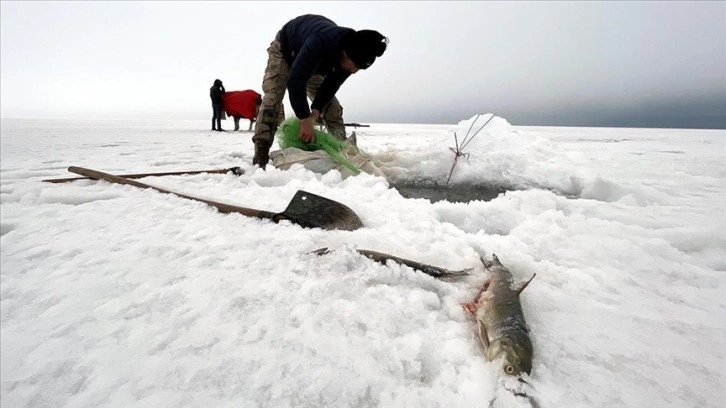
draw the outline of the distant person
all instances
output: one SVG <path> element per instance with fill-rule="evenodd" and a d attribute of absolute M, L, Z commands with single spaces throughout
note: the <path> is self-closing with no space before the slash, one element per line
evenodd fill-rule
<path fill-rule="evenodd" d="M 330 132 L 340 139 L 345 139 L 345 128 L 342 116 L 343 110 L 335 95 L 340 87 L 348 77 L 362 69 L 368 69 L 387 48 L 388 38 L 373 30 L 357 30 L 338 26 L 328 18 L 317 15 L 302 15 L 286 23 L 278 33 L 268 49 L 268 60 L 262 87 L 264 94 L 253 137 L 255 148 L 253 163 L 264 169 L 269 160 L 269 151 L 278 125 L 279 111 L 285 93 L 288 89 L 290 102 L 296 116 L 301 120 L 300 139 L 306 143 L 314 141 L 314 125 L 320 117 Z M 312 104 L 308 105 L 307 97 L 312 98 Z"/>
<path fill-rule="evenodd" d="M 250 132 L 259 112 L 259 108 L 262 102 L 262 96 L 254 90 L 245 90 L 243 91 L 234 91 L 226 92 L 223 99 L 224 103 L 224 110 L 227 115 L 234 118 L 235 131 L 239 131 L 239 125 L 240 119 L 246 119 L 250 120 L 249 130 Z"/>
<path fill-rule="evenodd" d="M 216 79 L 210 89 L 210 96 L 212 103 L 213 112 L 212 123 L 212 131 L 223 131 L 221 124 L 223 108 L 223 104 L 225 89 L 221 80 Z M 215 125 L 215 120 L 216 122 L 216 128 Z"/>

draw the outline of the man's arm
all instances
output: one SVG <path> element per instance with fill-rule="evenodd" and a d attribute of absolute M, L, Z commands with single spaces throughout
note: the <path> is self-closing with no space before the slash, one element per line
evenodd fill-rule
<path fill-rule="evenodd" d="M 307 82 L 313 74 L 319 62 L 322 52 L 322 45 L 317 37 L 314 36 L 307 40 L 293 62 L 288 80 L 287 87 L 291 104 L 296 116 L 302 120 L 309 117 L 311 112 L 308 104 L 306 88 Z"/>
<path fill-rule="evenodd" d="M 311 109 L 322 112 L 329 103 L 340 87 L 351 74 L 339 68 L 336 71 L 329 75 L 327 75 L 317 92 L 316 96 L 311 106 Z"/>

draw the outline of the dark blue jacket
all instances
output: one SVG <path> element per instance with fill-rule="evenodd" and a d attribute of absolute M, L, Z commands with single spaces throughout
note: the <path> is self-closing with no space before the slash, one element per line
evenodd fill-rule
<path fill-rule="evenodd" d="M 223 86 L 212 86 L 210 89 L 210 96 L 213 105 L 222 105 L 223 103 L 223 99 L 225 92 L 225 90 Z"/>
<path fill-rule="evenodd" d="M 291 69 L 287 85 L 292 107 L 297 117 L 303 119 L 310 116 L 310 109 L 323 110 L 350 74 L 339 66 L 342 49 L 342 35 L 355 30 L 338 26 L 332 21 L 325 17 L 317 15 L 303 15 L 290 21 L 283 26 L 280 32 L 280 42 L 283 55 Z M 326 76 L 310 108 L 307 103 L 306 86 L 308 79 L 315 74 Z"/>

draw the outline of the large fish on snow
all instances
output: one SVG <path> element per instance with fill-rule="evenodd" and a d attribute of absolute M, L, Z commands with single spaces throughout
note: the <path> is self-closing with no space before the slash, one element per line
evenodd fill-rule
<path fill-rule="evenodd" d="M 479 338 L 484 348 L 487 361 L 493 361 L 503 355 L 503 370 L 506 375 L 517 376 L 523 373 L 531 374 L 532 366 L 533 349 L 529 336 L 529 331 L 523 314 L 519 296 L 531 281 L 535 275 L 522 285 L 515 285 L 510 271 L 502 265 L 497 256 L 493 254 L 493 259 L 490 263 L 482 260 L 486 269 L 491 273 L 480 292 L 472 302 L 463 304 L 464 309 L 471 313 L 475 317 L 478 327 Z"/>

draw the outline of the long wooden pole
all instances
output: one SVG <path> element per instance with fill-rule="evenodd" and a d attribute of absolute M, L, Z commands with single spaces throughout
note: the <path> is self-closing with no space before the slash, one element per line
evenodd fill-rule
<path fill-rule="evenodd" d="M 113 183 L 129 185 L 146 189 L 152 189 L 163 193 L 175 195 L 180 197 L 205 203 L 214 207 L 223 213 L 238 213 L 249 216 L 273 220 L 277 214 L 272 212 L 252 209 L 217 202 L 175 192 L 146 184 L 133 180 L 90 169 L 72 166 L 67 169 L 73 173 L 80 174 L 95 180 L 104 180 Z"/>
<path fill-rule="evenodd" d="M 229 172 L 231 172 L 236 175 L 240 175 L 245 172 L 239 167 L 231 167 L 233 168 L 221 169 L 186 171 L 151 173 L 141 173 L 120 175 L 117 177 L 121 177 L 131 179 L 135 179 L 154 176 L 164 176 L 178 175 L 199 174 L 205 173 L 214 174 L 223 174 Z M 89 177 L 73 177 L 71 178 L 47 179 L 43 180 L 43 182 L 58 183 L 68 182 L 78 180 L 93 179 Z"/>

